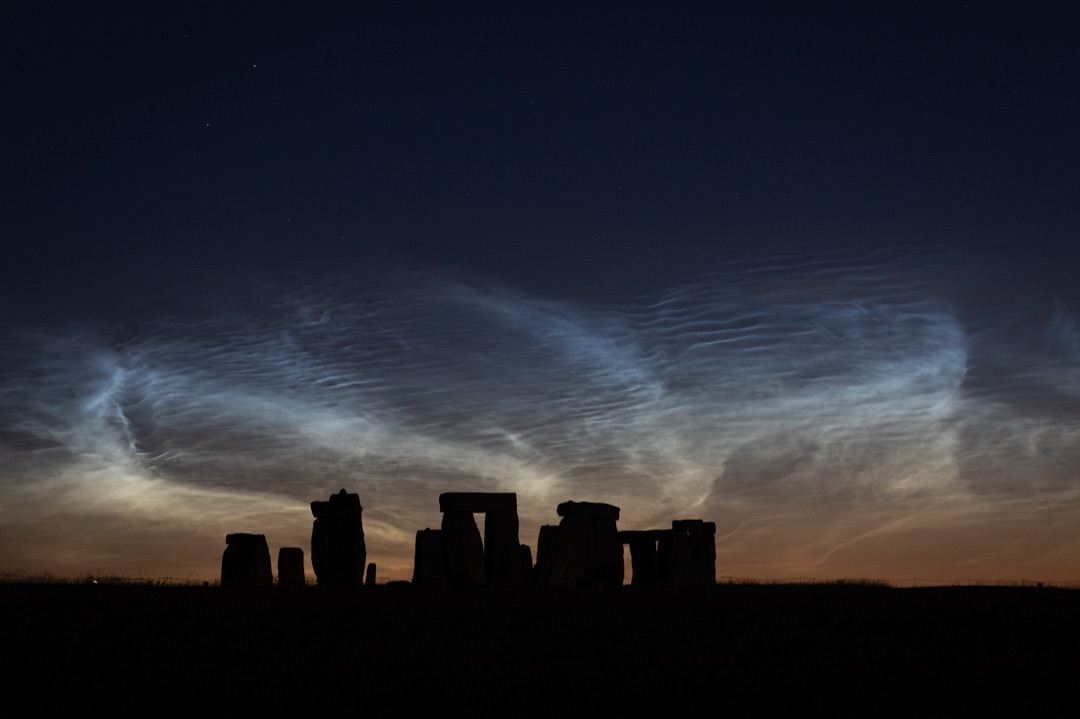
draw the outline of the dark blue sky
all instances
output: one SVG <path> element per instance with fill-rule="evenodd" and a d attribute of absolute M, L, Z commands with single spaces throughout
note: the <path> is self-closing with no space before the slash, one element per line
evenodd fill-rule
<path fill-rule="evenodd" d="M 0 355 L 3 569 L 99 566 L 157 571 L 112 540 L 80 543 L 55 528 L 167 546 L 182 525 L 184 550 L 169 571 L 214 571 L 225 532 L 253 530 L 305 545 L 306 503 L 345 486 L 362 494 L 375 544 L 406 575 L 412 531 L 435 523 L 438 492 L 482 488 L 519 492 L 524 540 L 566 499 L 622 503 L 629 529 L 691 515 L 717 521 L 730 572 L 782 575 L 993 576 L 1076 576 L 1080 535 L 1045 530 L 1077 523 L 1080 390 L 1076 238 L 1080 229 L 1080 20 L 1070 3 L 402 3 L 325 8 L 270 3 L 38 4 L 9 11 L 0 42 L 4 72 L 0 233 L 4 347 Z"/>
<path fill-rule="evenodd" d="M 931 237 L 966 243 L 974 236 L 1066 240 L 1075 229 L 1078 179 L 1076 15 L 1069 4 L 958 3 L 686 3 L 674 8 L 658 3 L 455 5 L 368 3 L 359 8 L 321 9 L 240 4 L 172 3 L 163 8 L 121 4 L 107 10 L 78 3 L 50 3 L 18 11 L 6 26 L 4 241 L 8 281 L 25 281 L 27 268 L 51 267 L 69 281 L 94 272 L 144 274 L 147 268 L 267 267 L 324 257 L 400 256 L 426 264 L 460 264 L 498 271 L 532 260 L 544 265 L 606 267 L 663 247 L 699 252 L 800 238 L 891 243 Z"/>

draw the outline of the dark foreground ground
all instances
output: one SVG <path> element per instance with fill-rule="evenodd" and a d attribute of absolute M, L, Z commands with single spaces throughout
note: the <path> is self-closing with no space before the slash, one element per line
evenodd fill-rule
<path fill-rule="evenodd" d="M 841 702 L 855 693 L 885 701 L 969 695 L 975 702 L 1002 695 L 1073 696 L 1079 683 L 1080 591 L 1029 587 L 894 588 L 857 585 L 727 585 L 692 591 L 623 589 L 562 591 L 456 590 L 390 585 L 344 592 L 311 587 L 301 590 L 229 591 L 214 587 L 0 584 L 9 701 L 24 694 L 46 699 L 161 698 L 165 703 L 250 698 L 262 707 L 289 697 L 379 698 L 408 706 L 416 702 L 509 700 L 552 706 L 583 701 L 691 704 L 703 700 L 719 706 L 735 700 Z"/>

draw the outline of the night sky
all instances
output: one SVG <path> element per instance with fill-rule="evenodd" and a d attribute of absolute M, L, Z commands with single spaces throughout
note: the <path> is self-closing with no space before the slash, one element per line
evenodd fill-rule
<path fill-rule="evenodd" d="M 531 545 L 564 500 L 607 502 L 621 507 L 620 529 L 658 529 L 685 517 L 717 522 L 717 575 L 759 579 L 1077 580 L 1080 572 L 1080 14 L 1072 3 L 846 3 L 359 3 L 352 9 L 265 3 L 33 3 L 7 12 L 0 34 L 0 143 L 0 572 L 217 579 L 227 532 L 265 533 L 271 548 L 310 545 L 310 504 L 344 488 L 361 495 L 369 557 L 383 579 L 410 578 L 415 531 L 439 525 L 438 494 L 449 491 L 517 492 L 523 542 Z"/>

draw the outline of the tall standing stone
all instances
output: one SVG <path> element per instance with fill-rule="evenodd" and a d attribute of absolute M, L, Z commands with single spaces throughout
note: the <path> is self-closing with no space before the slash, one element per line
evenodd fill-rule
<path fill-rule="evenodd" d="M 493 511 L 485 514 L 484 548 L 486 579 L 487 584 L 506 585 L 517 585 L 523 583 L 523 578 L 519 537 L 519 524 L 517 512 Z"/>
<path fill-rule="evenodd" d="M 442 530 L 426 528 L 425 530 L 417 530 L 414 555 L 414 571 L 412 583 L 418 585 L 442 585 L 445 581 L 445 575 L 442 536 Z"/>
<path fill-rule="evenodd" d="M 649 586 L 654 587 L 660 585 L 657 551 L 658 532 L 647 530 L 642 531 L 625 531 L 619 532 L 620 540 L 629 546 L 631 556 L 632 586 Z"/>
<path fill-rule="evenodd" d="M 574 568 L 568 551 L 564 550 L 562 538 L 562 528 L 557 525 L 542 525 L 539 530 L 537 544 L 536 561 L 533 573 L 533 583 L 542 586 L 571 586 L 574 582 Z"/>
<path fill-rule="evenodd" d="M 714 522 L 700 521 L 688 528 L 688 545 L 690 564 L 690 578 L 692 586 L 714 586 L 716 582 L 716 555 L 715 540 L 716 526 Z"/>
<path fill-rule="evenodd" d="M 522 543 L 519 548 L 519 556 L 521 576 L 521 583 L 527 585 L 532 583 L 533 579 L 533 563 L 532 552 L 530 546 Z"/>
<path fill-rule="evenodd" d="M 357 494 L 348 493 L 343 488 L 339 493 L 330 497 L 328 502 L 315 501 L 310 504 L 314 518 L 312 536 L 312 564 L 319 584 L 334 586 L 358 586 L 362 584 L 366 561 L 366 547 L 362 522 L 362 507 Z"/>
<path fill-rule="evenodd" d="M 672 536 L 671 530 L 654 530 L 658 535 L 656 551 L 659 585 L 665 587 L 672 586 L 671 577 L 671 558 Z"/>
<path fill-rule="evenodd" d="M 485 564 L 483 543 L 472 513 L 467 511 L 451 511 L 443 513 L 442 524 L 442 537 L 445 577 L 448 584 L 457 586 L 485 584 Z"/>

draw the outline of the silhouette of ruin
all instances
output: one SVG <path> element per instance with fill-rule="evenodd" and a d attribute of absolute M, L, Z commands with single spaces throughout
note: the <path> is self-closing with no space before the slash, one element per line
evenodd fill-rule
<path fill-rule="evenodd" d="M 226 536 L 226 548 L 223 554 L 222 561 L 221 586 L 230 588 L 241 587 L 270 586 L 273 581 L 269 550 L 265 536 L 260 534 L 233 533 Z"/>
<path fill-rule="evenodd" d="M 523 566 L 523 558 L 531 556 L 531 552 L 524 551 L 519 541 L 516 493 L 443 493 L 439 499 L 443 516 L 440 530 L 425 529 L 417 532 L 414 560 L 414 584 L 447 584 L 457 586 L 486 584 L 519 585 L 528 581 L 530 567 Z M 483 513 L 485 517 L 485 532 L 482 540 L 474 517 L 474 513 Z"/>
<path fill-rule="evenodd" d="M 620 586 L 624 578 L 622 545 L 616 523 L 620 515 L 620 508 L 610 504 L 568 501 L 557 506 L 557 514 L 563 518 L 558 526 L 545 525 L 541 527 L 537 550 L 536 583 L 553 586 Z"/>
<path fill-rule="evenodd" d="M 366 548 L 362 520 L 362 507 L 357 494 L 348 493 L 342 488 L 338 494 L 330 496 L 329 501 L 312 501 L 311 510 L 314 517 L 311 544 L 312 564 L 319 586 L 358 586 L 362 584 L 366 561 Z"/>
<path fill-rule="evenodd" d="M 442 520 L 440 529 L 427 528 L 416 532 L 412 584 L 467 586 L 476 585 L 579 587 L 618 587 L 624 583 L 624 546 L 629 544 L 633 585 L 678 588 L 716 585 L 715 523 L 697 519 L 674 520 L 670 529 L 620 531 L 617 527 L 621 509 L 611 504 L 570 501 L 557 505 L 560 524 L 540 526 L 534 566 L 531 547 L 520 543 L 516 493 L 449 492 L 438 496 Z M 314 518 L 311 542 L 312 564 L 319 586 L 375 586 L 376 564 L 367 565 L 360 497 L 342 489 L 327 500 L 310 502 Z M 269 553 L 264 535 L 229 534 L 222 566 L 222 586 L 271 585 Z M 278 556 L 278 585 L 285 587 L 305 587 L 303 549 L 282 547 Z M 474 514 L 484 513 L 484 538 L 480 533 Z"/>
<path fill-rule="evenodd" d="M 692 520 L 673 520 L 671 530 L 620 531 L 618 536 L 623 544 L 629 545 L 631 556 L 632 586 L 660 586 L 667 587 L 712 586 L 716 584 L 715 567 L 715 523 L 692 518 Z"/>

